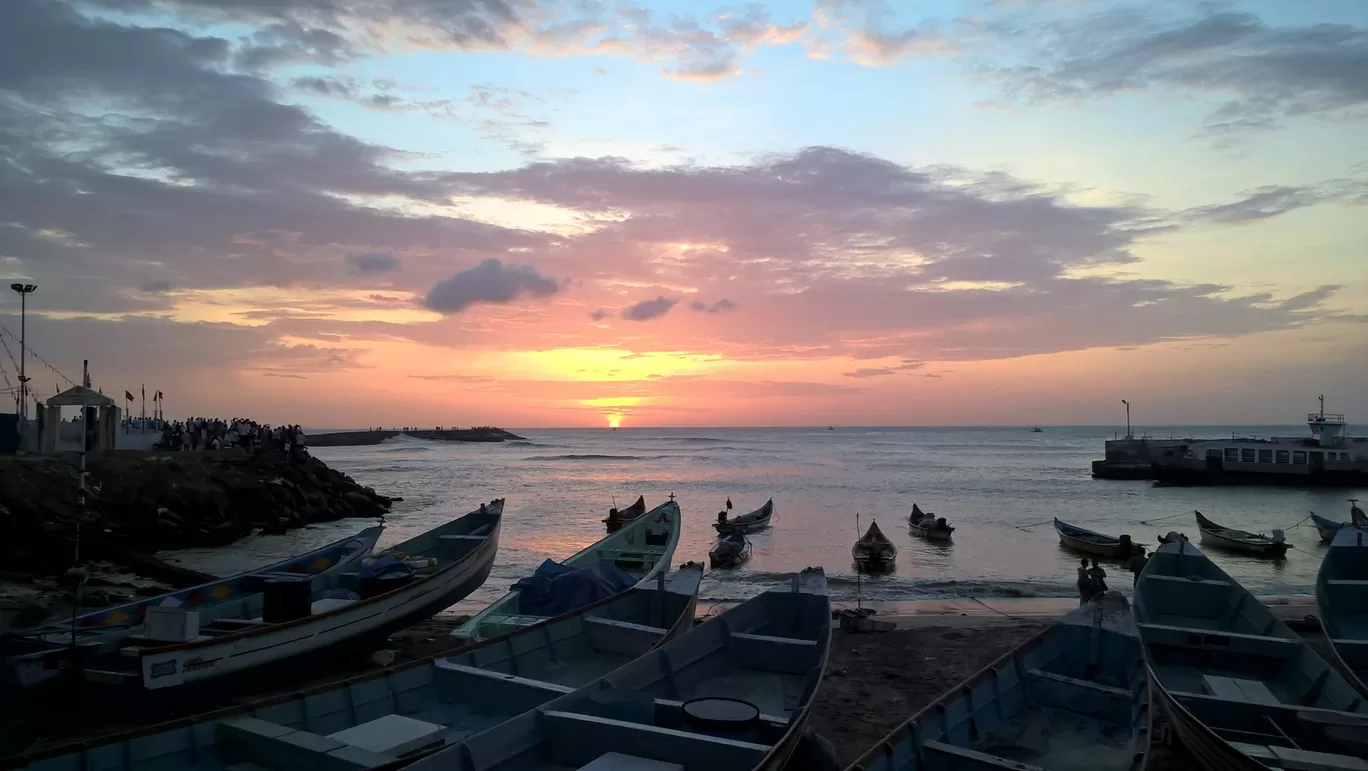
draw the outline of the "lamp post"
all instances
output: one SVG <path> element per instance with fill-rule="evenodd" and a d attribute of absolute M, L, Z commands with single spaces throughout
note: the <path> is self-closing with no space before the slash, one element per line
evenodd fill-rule
<path fill-rule="evenodd" d="M 26 402 L 27 396 L 26 357 L 26 300 L 27 294 L 34 292 L 37 288 L 35 284 L 19 282 L 11 283 L 10 288 L 21 295 L 21 334 L 20 338 L 21 352 L 19 380 L 20 380 L 20 407 L 19 416 L 20 446 L 23 447 L 27 406 Z"/>
<path fill-rule="evenodd" d="M 1122 402 L 1126 408 L 1127 432 L 1127 440 L 1132 438 L 1131 424 L 1130 407 L 1128 400 L 1123 399 Z"/>

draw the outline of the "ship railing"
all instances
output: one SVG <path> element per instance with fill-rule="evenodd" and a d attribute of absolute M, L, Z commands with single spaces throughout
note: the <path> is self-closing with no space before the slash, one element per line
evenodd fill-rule
<path fill-rule="evenodd" d="M 1307 423 L 1324 424 L 1332 425 L 1337 424 L 1343 425 L 1346 421 L 1345 413 L 1309 413 L 1307 419 Z"/>

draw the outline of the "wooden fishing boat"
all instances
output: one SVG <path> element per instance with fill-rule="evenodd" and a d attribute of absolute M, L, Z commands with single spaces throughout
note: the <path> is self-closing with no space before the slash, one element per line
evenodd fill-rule
<path fill-rule="evenodd" d="M 1208 519 L 1198 511 L 1194 511 L 1195 516 L 1199 529 L 1202 543 L 1227 550 L 1273 558 L 1283 558 L 1290 547 L 1285 541 L 1282 530 L 1274 528 L 1272 537 L 1224 527 Z"/>
<path fill-rule="evenodd" d="M 1329 763 L 1336 758 L 1312 757 L 1308 752 L 1337 756 L 1362 753 L 1352 749 L 1354 738 L 1368 733 L 1368 705 L 1351 684 L 1263 605 L 1189 542 L 1181 541 L 1161 546 L 1146 564 L 1135 589 L 1133 610 L 1155 693 L 1180 740 L 1203 767 L 1212 771 L 1264 771 L 1268 768 L 1355 768 Z M 1305 765 L 1306 760 L 1318 760 L 1322 766 Z"/>
<path fill-rule="evenodd" d="M 710 567 L 714 569 L 736 567 L 748 561 L 752 552 L 751 542 L 742 534 L 738 532 L 734 532 L 721 535 L 710 549 L 709 554 Z"/>
<path fill-rule="evenodd" d="M 245 605 L 260 607 L 265 582 L 279 578 L 312 578 L 317 586 L 327 583 L 318 577 L 344 572 L 371 553 L 384 528 L 377 526 L 364 529 L 351 537 L 277 563 L 201 585 L 106 608 L 64 620 L 32 629 L 21 635 L 7 636 L 4 642 L 4 668 L 0 678 L 7 690 L 20 690 L 36 686 L 67 669 L 73 649 L 83 662 L 130 648 L 136 661 L 139 647 L 148 643 L 147 619 L 149 611 L 157 618 L 165 618 L 169 609 L 180 608 L 196 612 L 201 634 L 210 635 L 238 622 Z M 76 644 L 71 643 L 74 626 Z"/>
<path fill-rule="evenodd" d="M 756 532 L 769 526 L 774 512 L 774 505 L 771 498 L 760 508 L 748 513 L 726 521 L 714 523 L 713 527 L 720 533 L 737 532 L 747 534 Z"/>
<path fill-rule="evenodd" d="M 639 496 L 635 503 L 621 510 L 614 508 L 610 509 L 607 517 L 603 521 L 609 534 L 615 532 L 626 522 L 633 520 L 645 513 L 646 509 L 646 503 L 643 496 Z"/>
<path fill-rule="evenodd" d="M 1105 558 L 1117 560 L 1128 559 L 1143 551 L 1143 547 L 1132 543 L 1129 535 L 1112 536 L 1095 532 L 1063 522 L 1055 517 L 1054 525 L 1062 545 L 1073 550 Z"/>
<path fill-rule="evenodd" d="M 1351 509 L 1351 521 L 1335 521 L 1311 512 L 1310 517 L 1317 529 L 1322 541 L 1327 544 L 1332 542 L 1337 532 L 1342 528 L 1368 528 L 1368 521 L 1364 518 L 1363 511 L 1354 505 Z"/>
<path fill-rule="evenodd" d="M 1010 769 L 1116 771 L 1140 771 L 1146 767 L 1151 735 L 1150 688 L 1135 626 L 1124 596 L 1110 592 L 1075 610 L 919 711 L 855 761 L 847 771 L 936 771 L 943 769 Z"/>
<path fill-rule="evenodd" d="M 599 564 L 611 564 L 641 581 L 652 579 L 658 573 L 668 570 L 678 544 L 682 527 L 680 506 L 671 500 L 626 523 L 618 530 L 563 561 L 564 566 L 572 568 L 588 567 Z M 546 616 L 520 612 L 520 592 L 514 589 L 471 618 L 452 634 L 456 637 L 471 641 L 481 641 L 545 620 Z"/>
<path fill-rule="evenodd" d="M 896 561 L 897 548 L 882 532 L 877 525 L 877 521 L 872 521 L 869 527 L 861 538 L 852 546 L 851 554 L 858 569 L 871 572 L 888 569 Z"/>
<path fill-rule="evenodd" d="M 688 631 L 693 625 L 702 566 L 691 562 L 668 576 L 661 572 L 654 583 L 640 585 L 570 613 L 483 642 L 448 657 L 432 657 L 134 731 L 75 742 L 0 760 L 0 768 L 40 771 L 99 768 L 103 771 L 140 771 L 151 768 L 221 771 L 236 767 L 281 771 L 309 768 L 338 771 L 401 766 L 565 694 L 608 673 Z"/>
<path fill-rule="evenodd" d="M 820 568 L 810 568 L 766 592 L 727 611 L 605 677 L 413 764 L 412 771 L 545 771 L 580 768 L 674 769 L 678 771 L 780 771 L 800 740 L 825 668 L 830 643 L 831 613 L 825 577 Z"/>
<path fill-rule="evenodd" d="M 912 533 L 927 539 L 935 541 L 949 541 L 955 528 L 947 524 L 942 528 L 934 514 L 923 512 L 915 503 L 909 518 L 909 527 Z"/>
<path fill-rule="evenodd" d="M 1352 674 L 1351 678 L 1362 693 L 1368 694 L 1368 533 L 1359 528 L 1347 527 L 1337 532 L 1323 560 L 1318 575 L 1316 593 L 1319 615 L 1324 633 L 1343 671 Z"/>
<path fill-rule="evenodd" d="M 377 553 L 375 563 L 361 562 L 355 571 L 320 575 L 313 580 L 279 585 L 265 584 L 262 594 L 243 598 L 231 612 L 222 613 L 181 642 L 142 640 L 138 647 L 125 647 L 86 659 L 81 669 L 88 684 L 115 691 L 121 705 L 131 698 L 162 704 L 199 695 L 214 687 L 240 689 L 288 665 L 293 677 L 342 655 L 360 653 L 382 645 L 390 633 L 425 619 L 459 601 L 485 582 L 497 553 L 504 501 L 498 499 L 479 509 Z"/>

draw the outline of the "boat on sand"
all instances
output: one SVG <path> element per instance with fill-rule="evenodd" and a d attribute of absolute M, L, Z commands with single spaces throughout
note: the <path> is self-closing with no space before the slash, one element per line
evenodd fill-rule
<path fill-rule="evenodd" d="M 747 534 L 756 532 L 769 526 L 774 512 L 773 500 L 769 499 L 763 506 L 749 513 L 714 523 L 713 527 L 720 533 L 727 533 L 736 532 Z"/>
<path fill-rule="evenodd" d="M 832 621 L 826 579 L 820 568 L 809 568 L 598 680 L 415 763 L 411 771 L 551 771 L 555 769 L 673 769 L 677 771 L 781 771 L 801 738 L 827 662 Z"/>
<path fill-rule="evenodd" d="M 872 521 L 865 533 L 852 547 L 851 554 L 858 569 L 867 572 L 878 572 L 890 568 L 896 559 L 897 551 L 896 547 L 880 530 L 876 521 Z"/>
<path fill-rule="evenodd" d="M 752 546 L 749 540 L 742 534 L 737 532 L 720 535 L 709 551 L 710 567 L 715 569 L 737 567 L 749 560 L 752 550 Z"/>
<path fill-rule="evenodd" d="M 692 562 L 648 584 L 639 585 L 576 611 L 475 645 L 446 658 L 431 657 L 129 732 L 72 742 L 0 760 L 0 768 L 46 771 L 99 768 L 103 771 L 142 771 L 152 768 L 216 771 L 247 767 L 269 771 L 294 771 L 301 768 L 350 770 L 401 766 L 573 691 L 688 631 L 693 625 L 702 566 Z"/>
<path fill-rule="evenodd" d="M 1099 533 L 1069 524 L 1055 518 L 1054 525 L 1062 545 L 1070 549 L 1099 557 L 1116 560 L 1128 559 L 1144 551 L 1143 547 L 1133 543 L 1129 535 L 1113 536 Z"/>
<path fill-rule="evenodd" d="M 1124 596 L 1110 591 L 1074 611 L 927 705 L 857 759 L 848 771 L 934 771 L 941 769 L 1018 769 L 1113 771 L 1138 771 L 1145 768 L 1151 735 L 1150 689 L 1135 627 Z"/>
<path fill-rule="evenodd" d="M 679 504 L 671 500 L 624 524 L 619 530 L 566 559 L 561 565 L 572 569 L 613 566 L 641 582 L 652 579 L 658 573 L 668 570 L 679 541 L 681 529 L 681 514 Z M 452 634 L 456 637 L 472 641 L 489 639 L 521 627 L 538 623 L 552 616 L 521 610 L 521 591 L 515 588 L 467 621 Z"/>
<path fill-rule="evenodd" d="M 1248 532 L 1222 526 L 1208 519 L 1199 511 L 1194 512 L 1199 529 L 1202 543 L 1226 550 L 1273 558 L 1283 558 L 1290 547 L 1285 541 L 1283 531 L 1279 529 L 1272 530 L 1272 536 Z"/>
<path fill-rule="evenodd" d="M 1343 671 L 1349 673 L 1360 691 L 1368 695 L 1368 530 L 1347 527 L 1338 531 L 1324 558 L 1318 575 L 1316 593 L 1319 617 L 1326 638 Z"/>
<path fill-rule="evenodd" d="M 636 502 L 623 509 L 610 508 L 608 515 L 603 521 L 609 534 L 615 532 L 624 524 L 644 514 L 646 510 L 646 503 L 643 496 L 639 496 Z"/>
<path fill-rule="evenodd" d="M 1133 609 L 1155 695 L 1179 738 L 1203 768 L 1236 771 L 1266 771 L 1267 767 L 1345 769 L 1363 766 L 1345 755 L 1363 755 L 1360 742 L 1368 735 L 1368 701 L 1352 685 L 1268 609 L 1188 541 L 1163 544 L 1149 560 L 1135 587 Z"/>

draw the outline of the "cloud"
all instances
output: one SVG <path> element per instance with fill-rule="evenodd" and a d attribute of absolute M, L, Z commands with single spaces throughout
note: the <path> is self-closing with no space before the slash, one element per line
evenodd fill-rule
<path fill-rule="evenodd" d="M 887 368 L 860 368 L 850 372 L 843 373 L 843 376 L 851 378 L 862 379 L 895 374 L 894 370 Z"/>
<path fill-rule="evenodd" d="M 714 314 L 729 312 L 737 308 L 737 304 L 728 299 L 724 298 L 710 304 L 702 301 L 695 301 L 691 302 L 689 307 L 696 312 L 703 312 Z"/>
<path fill-rule="evenodd" d="M 887 66 L 917 53 L 947 53 L 949 46 L 935 26 L 900 23 L 892 3 L 885 0 L 818 0 L 814 12 L 816 31 L 807 39 L 809 55 L 814 58 L 830 58 L 839 53 L 855 63 L 871 67 Z"/>
<path fill-rule="evenodd" d="M 474 303 L 505 304 L 524 296 L 547 297 L 561 290 L 561 285 L 556 281 L 541 275 L 535 267 L 529 265 L 505 264 L 496 258 L 488 258 L 476 266 L 456 273 L 434 285 L 427 294 L 423 302 L 426 307 L 444 314 L 461 313 Z"/>
<path fill-rule="evenodd" d="M 372 275 L 400 271 L 403 262 L 391 252 L 364 252 L 347 255 L 345 259 L 353 273 Z"/>
<path fill-rule="evenodd" d="M 593 322 L 598 322 L 612 315 L 609 310 L 600 308 L 589 313 L 589 317 Z"/>
<path fill-rule="evenodd" d="M 621 313 L 621 318 L 632 321 L 647 321 L 665 315 L 675 306 L 678 300 L 674 298 L 668 298 L 660 296 L 655 298 L 638 302 L 623 309 Z"/>

